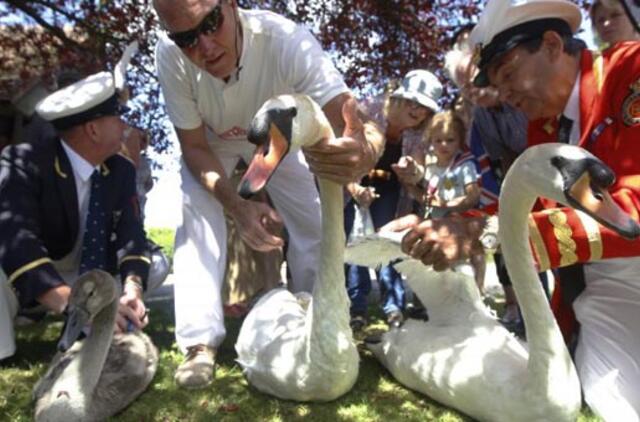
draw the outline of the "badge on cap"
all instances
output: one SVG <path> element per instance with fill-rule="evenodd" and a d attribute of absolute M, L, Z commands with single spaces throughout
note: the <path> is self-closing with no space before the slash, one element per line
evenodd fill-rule
<path fill-rule="evenodd" d="M 623 103 L 622 108 L 623 120 L 626 126 L 632 126 L 636 125 L 640 123 L 640 78 L 634 82 L 634 83 L 630 85 L 631 92 L 626 98 Z"/>

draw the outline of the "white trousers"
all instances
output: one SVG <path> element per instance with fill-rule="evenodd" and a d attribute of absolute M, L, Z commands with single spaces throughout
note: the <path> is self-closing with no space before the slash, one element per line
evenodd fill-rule
<path fill-rule="evenodd" d="M 13 322 L 18 309 L 17 299 L 9 284 L 5 274 L 1 268 L 0 270 L 0 360 L 13 355 L 16 349 Z"/>
<path fill-rule="evenodd" d="M 218 347 L 226 335 L 224 324 L 221 291 L 224 279 L 227 254 L 227 229 L 221 204 L 196 181 L 183 162 L 181 171 L 183 199 L 183 220 L 176 232 L 174 260 L 176 333 L 177 344 L 184 351 L 190 346 L 201 344 Z M 310 292 L 316 277 L 320 249 L 321 227 L 321 214 L 318 192 L 302 152 L 285 157 L 267 186 L 267 191 L 276 209 L 283 220 L 289 234 L 287 260 L 293 281 L 289 288 L 293 292 L 305 291 Z M 247 163 L 251 158 L 253 147 L 222 146 L 214 149 L 229 176 L 241 156 Z"/>
<path fill-rule="evenodd" d="M 585 266 L 585 274 L 586 288 L 573 304 L 581 329 L 575 359 L 584 394 L 585 400 L 594 412 L 606 421 L 627 422 L 640 422 L 640 309 L 640 258 L 629 258 L 598 261 Z"/>

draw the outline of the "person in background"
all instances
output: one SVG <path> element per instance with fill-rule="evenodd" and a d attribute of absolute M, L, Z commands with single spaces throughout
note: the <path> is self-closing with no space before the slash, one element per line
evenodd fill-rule
<path fill-rule="evenodd" d="M 122 154 L 132 162 L 136 169 L 136 191 L 138 196 L 140 207 L 140 212 L 144 221 L 146 198 L 148 192 L 154 187 L 154 181 L 152 176 L 151 161 L 147 154 L 147 149 L 149 145 L 149 141 L 147 133 L 142 129 L 135 127 L 129 127 L 125 133 L 125 139 L 122 150 Z"/>
<path fill-rule="evenodd" d="M 183 222 L 177 229 L 174 259 L 176 327 L 176 341 L 187 359 L 177 368 L 175 379 L 179 387 L 202 388 L 213 382 L 216 350 L 225 337 L 221 292 L 227 259 L 227 230 L 224 217 L 225 212 L 233 218 L 242 239 L 255 250 L 266 251 L 282 248 L 284 240 L 269 229 L 284 224 L 288 233 L 287 261 L 292 277 L 288 287 L 292 292 L 311 291 L 317 275 L 321 233 L 319 198 L 313 175 L 345 184 L 359 179 L 371 169 L 382 153 L 384 139 L 373 123 L 357 112 L 357 103 L 334 65 L 308 30 L 281 16 L 265 10 L 246 10 L 239 8 L 237 0 L 154 0 L 153 4 L 165 33 L 159 37 L 155 53 L 156 67 L 169 117 L 175 128 L 182 152 Z M 321 106 L 338 138 L 321 140 L 303 152 L 289 155 L 279 166 L 266 189 L 278 212 L 268 204 L 242 199 L 230 183 L 229 176 L 240 159 L 249 163 L 256 147 L 247 140 L 247 131 L 255 114 L 265 101 L 278 94 L 307 94 Z"/>
<path fill-rule="evenodd" d="M 593 29 L 603 48 L 608 48 L 620 42 L 629 41 L 636 41 L 640 40 L 640 34 L 629 17 L 625 12 L 625 8 L 623 4 L 617 0 L 596 0 L 592 5 L 590 9 L 590 16 Z"/>
<path fill-rule="evenodd" d="M 426 70 L 412 70 L 406 74 L 399 87 L 388 94 L 383 107 L 377 102 L 369 102 L 367 111 L 369 115 L 376 116 L 386 138 L 384 151 L 374 168 L 358 183 L 352 183 L 346 186 L 350 196 L 345 206 L 345 228 L 347 236 L 351 233 L 356 213 L 369 210 L 373 225 L 376 230 L 398 216 L 398 209 L 402 187 L 398 178 L 391 169 L 408 148 L 409 131 L 421 133 L 433 114 L 438 108 L 437 102 L 442 92 L 442 87 L 436 76 Z M 403 311 L 405 307 L 405 291 L 401 275 L 393 267 L 391 263 L 375 270 L 381 290 L 383 310 L 390 328 L 398 328 L 404 320 Z M 371 289 L 371 281 L 368 267 L 345 264 L 347 290 L 351 301 L 351 325 L 354 330 L 360 330 L 367 324 L 367 296 Z M 376 108 L 382 108 L 381 112 L 376 113 Z"/>
<path fill-rule="evenodd" d="M 423 178 L 420 182 L 411 188 L 412 193 L 424 207 L 424 218 L 441 218 L 456 214 L 463 215 L 478 207 L 481 192 L 479 184 L 479 176 L 476 170 L 475 158 L 467 149 L 465 142 L 467 131 L 463 122 L 451 109 L 436 114 L 430 122 L 425 132 L 425 141 L 430 145 L 429 149 L 435 158 L 434 162 L 426 165 Z M 478 289 L 482 295 L 484 288 L 485 258 L 484 254 L 472 256 L 471 261 Z"/>
<path fill-rule="evenodd" d="M 119 154 L 127 125 L 121 118 L 120 94 L 124 87 L 124 69 L 135 48 L 130 45 L 115 73 L 105 71 L 87 77 L 44 98 L 35 110 L 57 130 L 57 137 L 5 147 L 0 157 L 0 318 L 0 360 L 15 353 L 13 318 L 19 309 L 42 305 L 58 315 L 66 309 L 72 285 L 79 275 L 95 268 L 119 275 L 123 283 L 123 291 L 119 304 L 115 330 L 141 329 L 149 322 L 143 299 L 149 266 L 144 232 L 135 191 L 135 170 L 131 163 Z M 122 253 L 120 261 L 115 257 Z"/>
<path fill-rule="evenodd" d="M 469 106 L 469 146 L 478 163 L 478 171 L 481 175 L 481 193 L 480 208 L 489 214 L 496 214 L 501 183 L 513 161 L 527 146 L 528 121 L 526 115 L 508 104 L 499 102 L 497 89 L 490 87 L 476 87 L 472 82 L 478 70 L 472 59 L 473 54 L 467 40 L 473 24 L 460 31 L 452 48 L 445 56 L 445 70 L 454 83 L 460 90 L 461 96 Z M 499 281 L 505 294 L 505 309 L 500 321 L 510 330 L 520 335 L 524 333 L 524 325 L 519 311 L 517 299 L 499 249 L 494 252 L 494 261 Z M 540 273 L 540 278 L 544 288 L 548 292 L 546 273 Z"/>
<path fill-rule="evenodd" d="M 640 72 L 640 43 L 618 43 L 599 55 L 587 50 L 583 42 L 574 36 L 580 25 L 582 15 L 578 6 L 567 0 L 489 0 L 471 37 L 480 52 L 475 86 L 493 85 L 499 90 L 500 98 L 524 112 L 530 121 L 530 144 L 550 142 L 566 142 L 586 148 L 611 168 L 617 178 L 609 190 L 612 199 L 637 222 L 640 215 L 639 161 L 629 158 L 637 156 L 640 121 L 637 92 Z M 559 207 L 531 213 L 531 228 L 541 235 L 532 240 L 541 269 L 590 261 L 584 268 L 585 288 L 571 305 L 580 327 L 574 358 L 586 402 L 597 415 L 608 421 L 640 420 L 640 332 L 636 322 L 640 311 L 640 286 L 636 280 L 640 269 L 640 242 L 629 240 L 569 208 Z M 426 264 L 433 263 L 435 268 L 443 269 L 470 253 L 473 240 L 495 234 L 496 227 L 485 227 L 484 220 L 423 222 L 408 217 L 387 226 L 388 231 L 410 229 L 401 242 L 403 250 Z M 541 119 L 554 119 L 558 124 L 547 127 L 534 125 Z M 571 259 L 558 245 L 571 245 Z M 433 233 L 445 229 L 450 235 L 434 238 Z M 550 220 L 563 222 L 563 230 L 556 230 Z"/>
<path fill-rule="evenodd" d="M 145 216 L 145 207 L 148 193 L 153 187 L 154 183 L 151 166 L 151 161 L 147 154 L 147 149 L 149 145 L 149 141 L 147 133 L 139 128 L 130 126 L 126 129 L 121 154 L 130 160 L 136 169 L 136 191 L 138 199 L 141 220 L 144 222 Z M 163 251 L 159 245 L 147 238 L 147 247 L 151 255 L 151 265 L 150 265 L 146 291 L 150 292 L 161 286 L 169 275 L 171 268 L 170 260 Z"/>

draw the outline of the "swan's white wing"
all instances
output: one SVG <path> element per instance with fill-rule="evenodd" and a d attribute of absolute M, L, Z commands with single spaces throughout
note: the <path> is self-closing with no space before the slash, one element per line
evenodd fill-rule
<path fill-rule="evenodd" d="M 296 339 L 305 339 L 303 334 L 305 327 L 306 311 L 300 304 L 297 298 L 286 289 L 278 288 L 270 291 L 263 296 L 250 311 L 242 325 L 235 346 L 238 357 L 237 360 L 246 371 L 263 371 L 270 372 L 270 368 L 279 364 L 278 356 L 281 352 L 280 347 L 295 347 L 298 342 Z"/>
<path fill-rule="evenodd" d="M 374 268 L 381 265 L 385 265 L 394 260 L 399 259 L 412 259 L 400 250 L 400 242 L 407 231 L 402 232 L 382 232 L 363 237 L 347 245 L 345 252 L 345 262 L 352 264 Z"/>

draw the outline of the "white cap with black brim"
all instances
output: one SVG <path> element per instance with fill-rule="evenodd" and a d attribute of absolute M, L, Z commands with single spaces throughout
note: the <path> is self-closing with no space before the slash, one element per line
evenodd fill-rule
<path fill-rule="evenodd" d="M 131 58 L 137 50 L 139 44 L 134 40 L 125 50 L 121 59 L 114 68 L 113 72 L 104 71 L 89 76 L 49 95 L 39 102 L 36 108 L 37 113 L 46 120 L 52 123 L 57 130 L 61 131 L 100 117 L 112 115 L 121 115 L 128 110 L 121 102 L 120 97 L 125 87 L 126 75 L 126 68 Z"/>
<path fill-rule="evenodd" d="M 562 35 L 568 35 L 575 34 L 581 23 L 581 13 L 578 6 L 568 0 L 489 0 L 477 24 L 470 35 L 470 43 L 475 46 L 476 56 L 479 72 L 474 81 L 474 85 L 481 87 L 488 86 L 489 82 L 486 72 L 489 65 L 497 59 L 522 43 L 541 37 L 547 30 L 552 30 Z"/>

